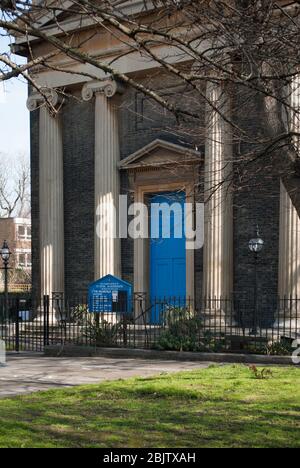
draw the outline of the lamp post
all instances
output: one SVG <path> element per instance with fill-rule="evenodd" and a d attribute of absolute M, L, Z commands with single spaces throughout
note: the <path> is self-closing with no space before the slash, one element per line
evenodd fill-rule
<path fill-rule="evenodd" d="M 4 280 L 5 288 L 4 286 L 5 304 L 5 316 L 6 320 L 8 317 L 8 279 L 9 261 L 11 254 L 11 253 L 6 240 L 4 240 L 0 253 L 3 263 L 4 266 L 1 268 L 4 269 Z"/>
<path fill-rule="evenodd" d="M 258 305 L 258 290 L 257 271 L 258 255 L 262 250 L 264 246 L 264 242 L 262 238 L 260 236 L 258 226 L 257 229 L 256 237 L 251 239 L 249 242 L 249 250 L 253 253 L 254 257 L 254 321 L 253 328 L 250 334 L 256 335 L 257 333 L 257 327 Z"/>

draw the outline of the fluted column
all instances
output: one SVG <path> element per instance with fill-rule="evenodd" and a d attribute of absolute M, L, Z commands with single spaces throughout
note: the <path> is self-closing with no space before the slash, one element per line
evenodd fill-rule
<path fill-rule="evenodd" d="M 40 253 L 41 295 L 52 295 L 53 292 L 60 293 L 64 293 L 64 215 L 63 192 L 63 152 L 61 118 L 59 113 L 52 113 L 41 95 L 31 95 L 26 103 L 29 110 L 40 109 L 39 120 L 39 217 Z M 59 98 L 56 92 L 52 90 L 47 92 L 47 96 L 49 101 L 54 107 L 58 105 Z"/>
<path fill-rule="evenodd" d="M 205 230 L 204 253 L 204 281 L 203 290 L 205 302 L 206 315 L 208 320 L 218 311 L 220 321 L 223 322 L 226 313 L 227 305 L 225 300 L 230 298 L 233 287 L 233 230 L 232 197 L 229 180 L 232 172 L 232 134 L 230 126 L 222 116 L 230 116 L 230 102 L 222 87 L 208 82 L 207 87 L 207 98 L 213 106 L 207 105 L 206 132 L 205 167 Z"/>
<path fill-rule="evenodd" d="M 292 319 L 298 318 L 298 328 L 300 328 L 300 219 L 296 210 L 293 205 L 290 197 L 285 188 L 283 183 L 281 183 L 280 194 L 280 215 L 279 238 L 279 270 L 278 293 L 280 302 L 276 324 L 283 327 L 294 328 L 296 321 Z M 293 109 L 300 109 L 300 76 L 297 76 L 292 84 L 291 91 L 291 105 Z M 290 119 L 290 127 L 292 131 L 299 132 L 300 128 L 299 114 L 293 112 Z M 300 152 L 300 142 L 298 137 L 293 140 L 296 147 Z M 299 298 L 299 305 L 297 300 Z"/>
<path fill-rule="evenodd" d="M 94 272 L 95 280 L 109 274 L 120 276 L 121 272 L 120 245 L 120 240 L 118 236 L 116 223 L 118 215 L 119 193 L 120 193 L 119 182 L 119 172 L 118 165 L 120 157 L 117 103 L 115 95 L 122 91 L 119 85 L 115 81 L 109 80 L 104 81 L 90 82 L 84 85 L 82 92 L 82 96 L 85 101 L 90 100 L 95 94 L 95 233 Z"/>

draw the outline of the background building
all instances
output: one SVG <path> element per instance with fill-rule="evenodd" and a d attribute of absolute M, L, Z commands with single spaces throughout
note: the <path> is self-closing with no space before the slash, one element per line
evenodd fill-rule
<path fill-rule="evenodd" d="M 31 220 L 27 218 L 0 218 L 0 237 L 1 241 L 6 240 L 12 253 L 10 260 L 9 283 L 9 289 L 11 292 L 20 290 L 21 291 L 28 291 L 31 287 L 31 270 L 32 266 L 31 253 Z M 3 279 L 1 274 L 1 286 L 3 286 Z"/>

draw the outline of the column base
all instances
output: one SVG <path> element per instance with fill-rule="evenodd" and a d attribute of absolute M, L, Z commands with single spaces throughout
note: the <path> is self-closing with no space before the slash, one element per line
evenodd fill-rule
<path fill-rule="evenodd" d="M 225 327 L 227 323 L 226 318 L 224 311 L 220 310 L 213 309 L 205 309 L 205 310 L 201 312 L 200 316 L 202 323 L 205 328 L 208 328 Z"/>
<path fill-rule="evenodd" d="M 58 325 L 61 320 L 61 317 L 59 312 L 54 310 L 50 310 L 49 313 L 49 318 L 48 322 L 50 326 L 54 326 Z M 42 306 L 37 309 L 37 315 L 33 320 L 34 322 L 38 322 L 39 324 L 43 325 L 45 320 L 43 307 Z"/>

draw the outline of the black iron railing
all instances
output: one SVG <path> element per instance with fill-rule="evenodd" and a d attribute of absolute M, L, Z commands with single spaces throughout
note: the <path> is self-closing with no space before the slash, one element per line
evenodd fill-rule
<path fill-rule="evenodd" d="M 0 339 L 4 340 L 8 350 L 23 351 L 41 351 L 48 345 L 71 345 L 102 347 L 120 347 L 184 351 L 221 352 L 242 352 L 270 354 L 291 354 L 294 340 L 300 337 L 300 298 L 278 298 L 261 294 L 256 309 L 252 299 L 235 295 L 228 299 L 206 298 L 200 301 L 195 301 L 188 298 L 149 298 L 146 294 L 136 293 L 130 303 L 119 302 L 117 307 L 97 299 L 97 313 L 89 312 L 87 296 L 83 295 L 66 298 L 55 292 L 51 297 L 46 295 L 40 301 L 31 297 L 9 296 L 8 306 L 0 295 Z"/>

